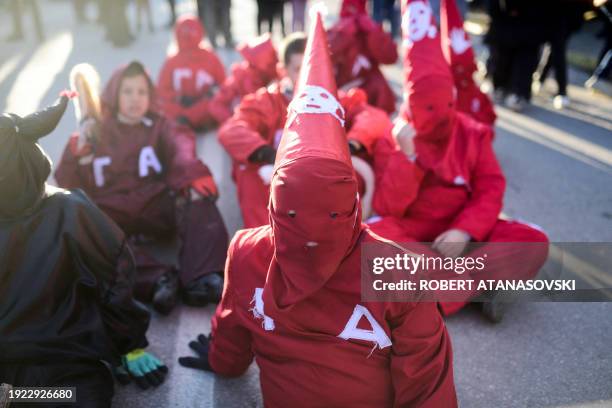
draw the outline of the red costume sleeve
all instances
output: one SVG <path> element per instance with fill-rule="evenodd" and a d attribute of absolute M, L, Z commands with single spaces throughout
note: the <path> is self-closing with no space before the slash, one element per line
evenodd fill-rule
<path fill-rule="evenodd" d="M 452 353 L 450 339 L 441 316 L 438 311 L 436 303 L 430 302 L 416 303 L 413 308 L 390 323 L 393 327 L 392 332 L 392 339 L 393 347 L 390 366 L 395 395 L 394 407 L 418 407 L 422 408 L 457 407 L 456 393 L 453 380 Z"/>
<path fill-rule="evenodd" d="M 164 167 L 168 169 L 166 180 L 171 188 L 176 191 L 181 190 L 189 186 L 194 180 L 211 174 L 207 166 L 200 160 L 196 157 L 195 142 L 195 136 L 192 130 L 185 126 L 175 125 L 168 122 L 164 127 L 161 139 L 163 153 Z"/>
<path fill-rule="evenodd" d="M 392 216 L 401 218 L 417 196 L 424 173 L 422 169 L 408 158 L 405 153 L 398 149 L 394 141 L 389 137 L 383 137 L 378 140 L 374 147 L 374 169 L 376 177 L 376 189 L 373 200 L 373 206 L 376 213 L 381 216 Z"/>
<path fill-rule="evenodd" d="M 362 31 L 365 32 L 365 42 L 370 56 L 379 64 L 392 64 L 396 62 L 398 58 L 397 46 L 390 34 L 386 33 L 380 25 L 371 20 L 368 16 L 365 15 L 360 17 L 359 24 Z"/>
<path fill-rule="evenodd" d="M 492 129 L 487 127 L 480 141 L 480 150 L 478 160 L 471 176 L 471 192 L 470 199 L 452 223 L 451 228 L 461 229 L 469 233 L 474 240 L 479 241 L 484 240 L 494 226 L 502 209 L 505 189 L 505 178 L 493 150 L 491 142 L 492 136 Z"/>
<path fill-rule="evenodd" d="M 235 244 L 234 240 L 229 247 L 225 270 L 225 286 L 221 300 L 212 319 L 211 328 L 212 339 L 208 356 L 210 365 L 215 373 L 225 376 L 239 376 L 245 372 L 253 360 L 254 356 L 251 350 L 251 333 L 240 324 L 235 298 L 231 272 L 232 262 L 232 255 Z"/>
<path fill-rule="evenodd" d="M 67 144 L 64 151 L 61 159 L 55 171 L 54 175 L 58 186 L 67 189 L 81 189 L 88 193 L 92 190 L 95 184 L 91 164 L 85 165 L 79 165 L 79 158 L 72 153 L 69 144 Z"/>
<path fill-rule="evenodd" d="M 281 114 L 285 115 L 287 111 L 279 112 L 267 90 L 262 90 L 254 94 L 247 95 L 243 100 L 232 117 L 220 128 L 218 136 L 221 143 L 235 162 L 246 162 L 248 158 L 254 151 L 263 146 L 268 144 L 264 137 L 274 130 L 274 125 L 279 122 L 278 117 Z"/>
<path fill-rule="evenodd" d="M 358 141 L 366 150 L 368 154 L 372 155 L 375 143 L 382 137 L 389 134 L 393 125 L 387 113 L 375 107 L 366 104 L 352 119 L 351 127 L 347 134 L 347 139 Z"/>

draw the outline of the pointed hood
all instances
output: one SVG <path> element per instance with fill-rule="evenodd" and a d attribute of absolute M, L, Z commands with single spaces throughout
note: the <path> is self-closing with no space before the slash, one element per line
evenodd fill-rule
<path fill-rule="evenodd" d="M 26 213 L 34 207 L 42 197 L 45 189 L 45 182 L 51 172 L 51 161 L 36 141 L 54 130 L 66 109 L 69 98 L 65 93 L 53 105 L 22 118 L 14 114 L 4 114 L 0 116 L 0 218 L 11 218 Z"/>
<path fill-rule="evenodd" d="M 323 287 L 355 245 L 361 231 L 361 213 L 357 190 L 357 183 L 351 163 L 344 127 L 344 112 L 337 99 L 337 91 L 325 32 L 321 17 L 317 12 L 310 30 L 302 67 L 294 98 L 288 109 L 288 118 L 277 153 L 271 187 L 269 210 L 275 250 L 264 289 L 265 312 L 278 313 L 288 311 L 293 305 L 307 298 Z"/>
<path fill-rule="evenodd" d="M 367 14 L 366 5 L 366 0 L 343 0 L 342 3 L 340 13 L 340 17 L 344 18 L 345 17 L 349 17 L 363 14 Z"/>
<path fill-rule="evenodd" d="M 205 36 L 205 30 L 201 22 L 197 16 L 193 15 L 185 15 L 179 18 L 175 26 L 175 36 L 178 48 L 181 52 L 198 49 Z"/>
<path fill-rule="evenodd" d="M 454 85 L 450 70 L 441 50 L 439 34 L 429 2 L 425 0 L 402 0 L 402 19 L 403 45 L 406 49 L 404 65 L 405 72 L 404 95 L 405 99 L 401 114 L 412 124 L 416 132 L 414 141 L 418 159 L 421 165 L 430 170 L 438 166 L 445 155 L 451 137 L 455 115 Z"/>
<path fill-rule="evenodd" d="M 276 66 L 278 62 L 277 53 L 269 33 L 267 33 L 239 45 L 237 49 L 238 51 L 248 63 L 262 73 L 270 77 L 276 76 Z"/>
<path fill-rule="evenodd" d="M 464 80 L 472 81 L 472 75 L 477 69 L 474 53 L 470 39 L 463 27 L 463 20 L 455 0 L 441 0 L 440 13 L 441 42 L 444 55 L 451 68 L 452 73 L 456 84 L 458 88 Z"/>

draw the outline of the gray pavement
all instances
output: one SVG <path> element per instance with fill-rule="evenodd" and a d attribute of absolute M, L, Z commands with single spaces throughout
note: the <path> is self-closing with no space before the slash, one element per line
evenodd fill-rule
<path fill-rule="evenodd" d="M 612 303 L 525 303 L 512 306 L 502 324 L 491 326 L 472 307 L 447 320 L 454 350 L 456 384 L 461 407 L 612 407 Z M 590 94 L 576 85 L 570 87 L 571 108 L 561 112 L 555 111 L 550 101 L 552 85 L 548 84 L 523 116 L 500 108 L 495 148 L 508 180 L 504 214 L 537 223 L 548 233 L 552 241 L 612 242 L 612 103 L 608 97 Z M 103 79 L 107 79 L 118 64 L 138 57 L 156 77 L 171 40 L 171 33 L 161 27 L 167 22 L 166 1 L 153 0 L 157 32 L 143 35 L 127 49 L 113 49 L 103 41 L 102 31 L 94 25 L 75 25 L 68 2 L 41 0 L 48 39 L 42 44 L 36 44 L 32 38 L 17 44 L 0 43 L 0 110 L 27 113 L 49 102 L 67 85 L 70 68 L 78 62 L 90 62 L 98 68 Z M 199 333 L 209 331 L 213 306 L 202 309 L 179 307 L 167 318 L 155 314 L 149 335 L 151 347 L 171 368 L 166 384 L 153 391 L 140 391 L 135 386 L 117 387 L 116 407 L 243 407 L 262 406 L 256 365 L 252 366 L 246 375 L 237 379 L 225 379 L 179 367 L 176 357 L 190 353 L 187 343 Z M 221 190 L 220 209 L 232 234 L 241 224 L 233 183 L 229 176 L 230 161 L 212 133 L 199 137 L 198 152 L 212 169 Z M 255 1 L 234 0 L 232 14 L 237 41 L 255 33 Z M 51 158 L 57 161 L 74 125 L 73 112 L 71 107 L 55 133 L 41 141 Z M 395 88 L 401 85 L 401 65 L 385 68 Z M 0 39 L 8 34 L 8 17 L 3 10 L 0 14 Z M 226 65 L 238 58 L 234 52 L 223 50 L 219 52 Z M 587 74 L 571 71 L 572 84 L 582 84 Z M 182 11 L 193 7 L 188 1 L 179 2 Z M 337 10 L 338 0 L 327 2 L 331 11 Z"/>

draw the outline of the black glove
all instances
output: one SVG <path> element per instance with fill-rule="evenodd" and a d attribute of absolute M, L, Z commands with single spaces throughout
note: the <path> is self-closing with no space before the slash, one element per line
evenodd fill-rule
<path fill-rule="evenodd" d="M 272 146 L 268 145 L 264 145 L 256 150 L 248 157 L 248 161 L 254 163 L 261 163 L 274 164 L 276 155 L 276 150 Z"/>
<path fill-rule="evenodd" d="M 133 380 L 141 389 L 146 389 L 151 386 L 155 387 L 164 382 L 168 369 L 161 361 L 151 354 L 141 349 L 136 349 L 122 357 L 122 366 L 114 367 L 113 372 L 114 376 L 119 383 L 123 385 L 129 384 Z"/>
<path fill-rule="evenodd" d="M 194 350 L 200 357 L 193 357 L 189 356 L 183 357 L 179 357 L 178 361 L 180 365 L 185 367 L 198 369 L 206 371 L 213 372 L 208 360 L 209 344 L 211 337 L 206 338 L 203 334 L 199 334 L 196 341 L 191 341 L 189 344 L 190 348 Z"/>

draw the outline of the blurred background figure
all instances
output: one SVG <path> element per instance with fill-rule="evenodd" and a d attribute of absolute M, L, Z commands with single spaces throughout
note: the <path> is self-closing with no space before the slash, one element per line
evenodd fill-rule
<path fill-rule="evenodd" d="M 106 30 L 106 34 L 105 38 L 109 41 L 116 47 L 126 47 L 134 41 L 134 38 L 131 32 L 126 13 L 126 11 L 128 0 L 111 0 L 107 2 L 103 0 L 99 2 L 100 21 Z"/>
<path fill-rule="evenodd" d="M 301 31 L 302 33 L 305 29 L 305 12 L 307 0 L 292 0 L 292 32 L 296 32 Z"/>
<path fill-rule="evenodd" d="M 73 5 L 75 13 L 75 17 L 76 17 L 78 23 L 83 23 L 87 21 L 86 10 L 87 2 L 89 1 L 85 0 L 73 0 Z"/>
<path fill-rule="evenodd" d="M 571 35 L 581 27 L 583 20 L 583 14 L 589 6 L 581 0 L 560 0 L 550 11 L 544 21 L 544 28 L 546 45 L 543 49 L 537 71 L 534 73 L 534 82 L 532 88 L 536 93 L 540 90 L 549 73 L 551 68 L 553 68 L 556 82 L 557 82 L 557 93 L 553 100 L 553 104 L 556 109 L 562 109 L 569 106 L 570 101 L 567 94 L 567 77 L 568 73 L 567 60 L 567 45 Z"/>
<path fill-rule="evenodd" d="M 13 25 L 13 32 L 7 39 L 7 41 L 17 41 L 24 38 L 24 31 L 22 21 L 23 9 L 30 9 L 37 39 L 41 42 L 44 38 L 44 32 L 38 4 L 37 0 L 11 0 L 7 2 L 12 15 Z"/>
<path fill-rule="evenodd" d="M 496 103 L 504 103 L 506 107 L 515 111 L 521 111 L 530 103 L 532 76 L 538 64 L 539 50 L 545 39 L 544 32 L 542 26 L 551 12 L 551 8 L 541 2 L 527 2 L 523 0 L 489 0 L 489 13 L 491 20 L 490 28 L 485 39 L 490 51 L 490 59 L 488 63 L 494 88 L 494 99 Z"/>
<path fill-rule="evenodd" d="M 585 85 L 588 89 L 600 91 L 604 93 L 610 93 L 612 89 L 612 84 L 609 82 L 612 69 L 612 14 L 609 0 L 594 0 L 593 5 L 598 8 L 605 25 L 599 35 L 604 38 L 604 45 L 598 56 L 598 64 L 590 78 L 586 81 Z"/>
<path fill-rule="evenodd" d="M 399 35 L 399 11 L 396 5 L 396 0 L 373 0 L 372 7 L 372 16 L 374 20 L 380 24 L 384 24 L 385 21 L 389 21 L 391 28 L 391 34 L 394 39 Z"/>
<path fill-rule="evenodd" d="M 214 48 L 217 48 L 217 37 L 221 34 L 224 38 L 226 48 L 234 48 L 234 42 L 231 31 L 231 23 L 230 16 L 231 0 L 197 0 L 198 10 L 198 14 L 208 35 L 209 40 Z"/>
<path fill-rule="evenodd" d="M 147 20 L 149 32 L 154 32 L 154 28 L 151 9 L 149 0 L 136 0 L 136 6 L 137 32 L 140 32 L 142 28 L 142 19 L 144 14 Z"/>
<path fill-rule="evenodd" d="M 279 19 L 282 36 L 285 38 L 286 34 L 284 16 L 284 0 L 257 0 L 258 11 L 257 18 L 257 27 L 258 35 L 260 35 L 264 32 L 273 32 L 274 19 Z M 267 22 L 268 25 L 268 29 L 262 29 L 262 25 Z"/>
<path fill-rule="evenodd" d="M 167 0 L 169 9 L 171 14 L 171 18 L 168 25 L 168 28 L 173 28 L 176 21 L 176 0 Z"/>

